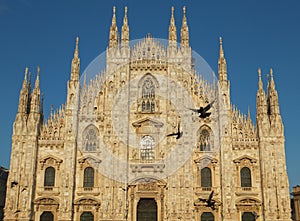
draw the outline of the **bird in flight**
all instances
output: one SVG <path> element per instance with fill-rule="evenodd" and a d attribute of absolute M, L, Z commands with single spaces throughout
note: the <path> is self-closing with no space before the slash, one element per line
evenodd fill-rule
<path fill-rule="evenodd" d="M 204 119 L 205 118 L 209 117 L 211 114 L 211 112 L 208 112 L 213 105 L 215 101 L 215 100 L 213 101 L 206 106 L 205 107 L 201 107 L 198 109 L 188 108 L 194 112 L 198 113 L 200 118 Z"/>
<path fill-rule="evenodd" d="M 176 139 L 180 139 L 182 137 L 183 133 L 183 131 L 180 131 L 180 123 L 178 123 L 178 129 L 177 133 L 173 133 L 166 135 L 169 136 L 176 136 Z"/>
<path fill-rule="evenodd" d="M 213 210 L 217 209 L 215 207 L 215 200 L 212 199 L 214 191 L 212 191 L 209 196 L 208 199 L 199 198 L 199 201 L 204 202 L 206 203 L 206 207 L 209 207 Z"/>

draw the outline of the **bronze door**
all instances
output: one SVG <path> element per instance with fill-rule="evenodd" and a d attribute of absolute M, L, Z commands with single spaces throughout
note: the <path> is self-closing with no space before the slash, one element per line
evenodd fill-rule
<path fill-rule="evenodd" d="M 157 221 L 157 206 L 156 201 L 152 198 L 141 198 L 139 202 L 138 201 L 137 212 L 137 221 Z"/>

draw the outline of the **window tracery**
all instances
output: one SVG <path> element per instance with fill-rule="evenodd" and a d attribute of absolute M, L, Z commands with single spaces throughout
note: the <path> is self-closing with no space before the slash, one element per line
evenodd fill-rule
<path fill-rule="evenodd" d="M 98 131 L 96 127 L 94 126 L 89 126 L 85 131 L 83 137 L 83 142 L 84 150 L 87 151 L 91 152 L 96 151 L 98 144 Z"/>
<path fill-rule="evenodd" d="M 210 134 L 208 130 L 207 129 L 203 129 L 202 131 L 201 129 L 200 136 L 200 151 L 210 151 L 211 149 L 210 138 Z"/>
<path fill-rule="evenodd" d="M 151 113 L 155 111 L 155 86 L 153 82 L 153 81 L 149 75 L 144 81 L 142 87 L 142 112 L 151 112 Z"/>
<path fill-rule="evenodd" d="M 141 145 L 140 156 L 141 160 L 146 161 L 152 161 L 154 158 L 154 153 L 155 141 L 153 137 L 148 135 L 147 135 L 143 137 L 141 141 Z"/>

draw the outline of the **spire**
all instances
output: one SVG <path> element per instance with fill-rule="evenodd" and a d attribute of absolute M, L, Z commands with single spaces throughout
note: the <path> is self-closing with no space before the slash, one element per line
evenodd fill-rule
<path fill-rule="evenodd" d="M 122 41 L 122 45 L 128 45 L 129 41 L 129 31 L 128 20 L 127 13 L 128 9 L 126 5 L 125 9 L 125 13 L 123 21 L 122 32 L 122 37 L 121 35 L 122 39 L 121 39 Z"/>
<path fill-rule="evenodd" d="M 28 80 L 27 82 L 28 72 L 28 67 L 25 68 L 24 78 L 22 86 L 20 93 L 19 99 L 18 112 L 19 113 L 27 113 L 28 107 L 29 98 L 29 94 L 30 88 Z"/>
<path fill-rule="evenodd" d="M 110 29 L 109 42 L 109 46 L 110 48 L 116 46 L 118 41 L 118 32 L 116 22 L 116 8 L 114 5 L 113 9 L 113 13 L 112 22 Z"/>
<path fill-rule="evenodd" d="M 79 38 L 77 35 L 76 40 L 76 42 L 74 54 L 74 59 L 77 58 L 75 59 L 79 59 L 79 51 L 78 46 L 79 42 Z"/>
<path fill-rule="evenodd" d="M 76 37 L 76 43 L 74 52 L 74 56 L 72 60 L 71 69 L 71 75 L 70 80 L 74 81 L 78 81 L 79 80 L 80 70 L 80 64 L 79 51 L 78 47 L 79 43 L 79 37 Z"/>
<path fill-rule="evenodd" d="M 270 77 L 269 86 L 269 90 L 275 90 L 275 85 L 273 75 L 273 71 L 271 67 L 270 72 Z"/>
<path fill-rule="evenodd" d="M 261 70 L 262 69 L 258 68 L 258 78 L 259 76 L 258 89 L 259 91 L 263 91 L 263 84 L 261 76 Z"/>
<path fill-rule="evenodd" d="M 31 113 L 40 113 L 40 85 L 39 81 L 40 71 L 40 67 L 37 67 L 37 75 L 34 88 L 31 94 L 30 112 Z"/>
<path fill-rule="evenodd" d="M 219 38 L 220 44 L 220 49 L 218 63 L 218 75 L 219 81 L 227 81 L 227 69 L 226 60 L 224 54 L 223 46 L 222 37 Z"/>
<path fill-rule="evenodd" d="M 185 47 L 189 47 L 189 32 L 187 24 L 186 12 L 186 8 L 184 5 L 183 10 L 183 17 L 181 31 L 181 45 Z"/>
<path fill-rule="evenodd" d="M 37 89 L 41 88 L 40 87 L 40 83 L 39 79 L 40 75 L 40 68 L 38 65 L 37 70 L 37 74 L 35 84 L 34 90 Z"/>
<path fill-rule="evenodd" d="M 174 11 L 174 6 L 172 6 L 171 11 L 171 16 L 169 30 L 169 46 L 171 42 L 171 44 L 176 44 L 177 40 L 177 33 L 175 24 Z"/>
<path fill-rule="evenodd" d="M 277 91 L 275 87 L 275 84 L 273 76 L 273 71 L 271 67 L 270 72 L 270 78 L 268 88 L 268 97 L 270 113 L 271 115 L 275 114 L 280 114 L 279 108 L 278 95 Z"/>
<path fill-rule="evenodd" d="M 256 112 L 257 116 L 263 114 L 267 114 L 266 98 L 264 89 L 263 88 L 263 84 L 261 76 L 261 70 L 262 69 L 258 68 L 258 89 L 256 99 Z"/>

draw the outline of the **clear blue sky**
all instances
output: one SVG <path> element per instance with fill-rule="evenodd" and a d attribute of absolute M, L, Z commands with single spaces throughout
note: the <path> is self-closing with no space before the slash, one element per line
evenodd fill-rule
<path fill-rule="evenodd" d="M 98 55 L 106 49 L 113 5 L 117 5 L 117 21 L 120 31 L 124 12 L 124 6 L 128 6 L 128 11 L 131 40 L 145 37 L 148 33 L 157 38 L 167 38 L 171 7 L 175 5 L 175 15 L 177 30 L 181 30 L 182 8 L 186 4 L 191 47 L 206 60 L 216 72 L 217 68 L 218 50 L 219 46 L 218 39 L 222 35 L 228 67 L 228 75 L 231 82 L 231 100 L 243 113 L 247 113 L 248 105 L 251 110 L 252 120 L 255 120 L 255 103 L 257 87 L 257 68 L 261 67 L 266 87 L 266 75 L 271 67 L 273 68 L 275 81 L 279 94 L 279 101 L 281 105 L 281 112 L 285 127 L 287 167 L 291 186 L 300 184 L 300 168 L 299 121 L 300 105 L 298 95 L 300 87 L 300 1 L 283 1 L 275 0 L 253 1 L 238 1 L 160 0 L 96 0 L 82 1 L 76 0 L 68 1 L 54 0 L 50 1 L 40 0 L 0 0 L 0 71 L 1 75 L 0 88 L 1 99 L 0 120 L 0 165 L 9 167 L 12 127 L 17 109 L 18 98 L 23 79 L 25 66 L 28 66 L 35 78 L 37 65 L 41 67 L 41 88 L 45 95 L 45 115 L 48 116 L 52 103 L 55 109 L 65 102 L 66 96 L 66 87 L 70 71 L 70 64 L 73 54 L 75 39 L 76 35 L 80 37 L 80 53 L 82 70 Z"/>

